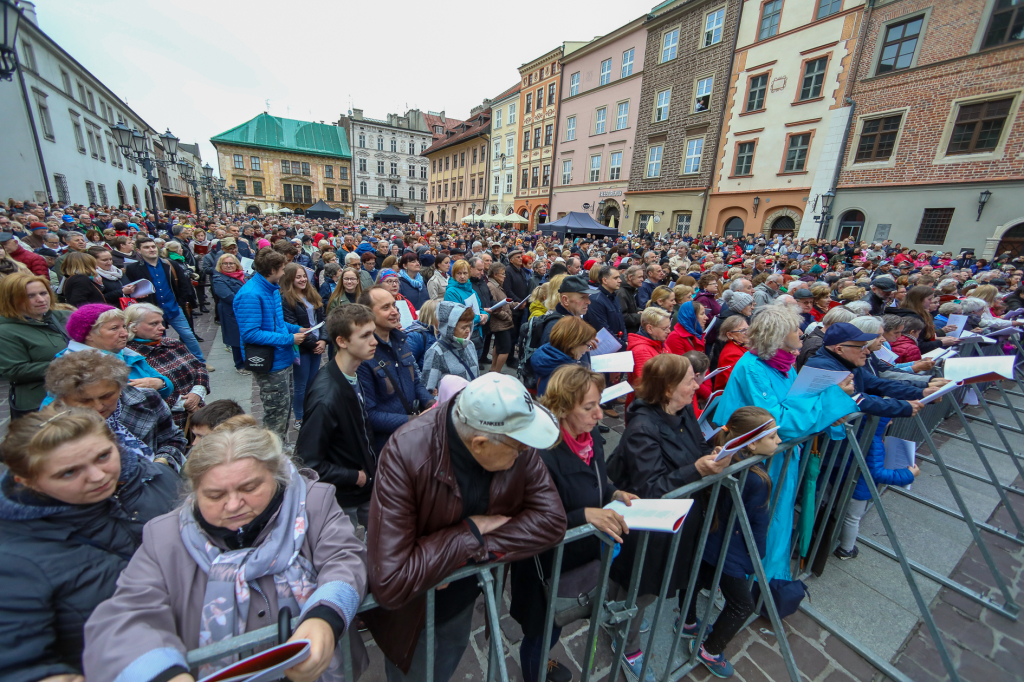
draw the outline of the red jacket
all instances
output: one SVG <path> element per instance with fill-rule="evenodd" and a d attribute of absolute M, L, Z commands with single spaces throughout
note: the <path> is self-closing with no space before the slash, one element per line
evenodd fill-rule
<path fill-rule="evenodd" d="M 638 385 L 641 379 L 643 366 L 646 362 L 660 354 L 667 352 L 663 343 L 638 333 L 629 334 L 627 350 L 633 353 L 634 361 L 634 369 L 628 376 L 629 383 L 634 387 Z"/>
<path fill-rule="evenodd" d="M 921 359 L 922 355 L 919 347 L 916 341 L 910 336 L 902 335 L 891 343 L 891 350 L 897 354 L 897 362 L 915 362 Z"/>
<path fill-rule="evenodd" d="M 8 252 L 12 259 L 25 265 L 35 275 L 48 277 L 48 267 L 45 259 L 41 256 L 22 247 L 16 241 L 17 249 L 13 253 Z"/>
<path fill-rule="evenodd" d="M 732 369 L 747 351 L 747 349 L 742 347 L 732 341 L 728 341 L 725 345 L 719 355 L 718 362 L 718 367 L 729 367 L 729 369 L 715 377 L 712 381 L 714 390 L 723 390 L 726 386 L 728 380 L 731 375 Z"/>
<path fill-rule="evenodd" d="M 703 339 L 694 335 L 689 332 L 680 324 L 676 324 L 674 328 L 665 341 L 665 347 L 667 351 L 678 355 L 682 355 L 689 351 L 694 350 L 701 352 L 705 352 L 705 345 Z"/>

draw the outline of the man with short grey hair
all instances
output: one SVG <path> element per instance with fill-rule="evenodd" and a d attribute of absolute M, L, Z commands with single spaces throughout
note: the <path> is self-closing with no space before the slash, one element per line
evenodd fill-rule
<path fill-rule="evenodd" d="M 753 292 L 755 304 L 755 309 L 772 304 L 779 296 L 779 290 L 783 282 L 783 276 L 779 274 L 772 274 L 761 284 L 754 288 Z"/>

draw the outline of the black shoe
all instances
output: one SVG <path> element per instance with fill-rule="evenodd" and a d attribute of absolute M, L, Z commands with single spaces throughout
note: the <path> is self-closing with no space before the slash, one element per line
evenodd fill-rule
<path fill-rule="evenodd" d="M 859 550 L 856 544 L 851 551 L 846 551 L 841 547 L 837 547 L 833 554 L 834 556 L 843 561 L 856 558 L 859 554 Z"/>
<path fill-rule="evenodd" d="M 200 312 L 203 313 L 209 313 L 210 311 L 210 309 L 209 308 L 205 306 L 201 306 L 200 308 Z"/>
<path fill-rule="evenodd" d="M 513 358 L 511 358 L 507 360 L 506 366 L 512 369 L 517 369 L 519 366 L 519 361 Z"/>
<path fill-rule="evenodd" d="M 548 659 L 547 679 L 551 682 L 572 682 L 573 678 L 572 672 L 565 666 L 553 659 Z"/>
<path fill-rule="evenodd" d="M 599 432 L 603 433 L 607 433 L 611 430 L 610 429 L 609 427 L 603 424 L 599 423 L 598 425 L 599 429 Z"/>
<path fill-rule="evenodd" d="M 197 335 L 195 335 L 196 340 L 199 342 L 203 342 L 205 339 Z"/>

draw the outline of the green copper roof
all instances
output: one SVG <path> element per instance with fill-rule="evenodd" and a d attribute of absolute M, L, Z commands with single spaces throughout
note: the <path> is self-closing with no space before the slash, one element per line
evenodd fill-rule
<path fill-rule="evenodd" d="M 282 118 L 263 113 L 247 122 L 211 138 L 212 143 L 232 144 L 284 151 L 288 151 L 350 159 L 351 155 L 344 127 Z"/>

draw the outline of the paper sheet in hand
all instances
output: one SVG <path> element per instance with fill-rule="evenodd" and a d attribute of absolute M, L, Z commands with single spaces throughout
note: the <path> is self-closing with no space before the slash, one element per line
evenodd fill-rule
<path fill-rule="evenodd" d="M 769 420 L 751 431 L 727 442 L 726 444 L 715 458 L 715 461 L 719 461 L 737 452 L 747 446 L 763 438 L 776 432 L 779 427 L 777 426 L 768 427 L 774 420 Z"/>
<path fill-rule="evenodd" d="M 403 302 L 397 302 L 396 305 L 400 314 L 400 325 L 401 329 L 405 329 L 412 325 L 414 321 L 411 310 L 410 305 Z"/>
<path fill-rule="evenodd" d="M 473 310 L 476 315 L 479 316 L 481 311 L 480 310 L 479 303 L 476 294 L 472 294 L 465 299 L 464 300 L 464 304 L 470 306 Z"/>
<path fill-rule="evenodd" d="M 249 274 L 253 273 L 254 259 L 242 257 L 239 260 L 240 265 L 245 273 Z"/>
<path fill-rule="evenodd" d="M 626 395 L 634 390 L 632 386 L 627 381 L 623 381 L 615 385 L 607 388 L 602 391 L 600 401 L 600 405 L 616 399 L 622 396 Z"/>
<path fill-rule="evenodd" d="M 619 501 L 614 501 L 603 508 L 613 510 L 622 515 L 629 529 L 666 532 L 675 532 L 680 529 L 685 518 L 692 506 L 694 500 L 684 499 L 651 499 L 647 500 L 633 499 L 630 507 Z"/>
<path fill-rule="evenodd" d="M 721 427 L 716 428 L 713 424 L 706 422 L 701 422 L 699 425 L 705 441 L 710 442 L 713 437 L 721 430 Z"/>
<path fill-rule="evenodd" d="M 703 337 L 707 338 L 706 337 L 709 332 L 714 328 L 718 321 L 718 317 L 714 317 L 708 325 L 704 330 Z"/>
<path fill-rule="evenodd" d="M 936 361 L 953 357 L 959 353 L 955 348 L 937 348 L 922 355 L 922 359 L 930 359 Z"/>
<path fill-rule="evenodd" d="M 974 388 L 970 386 L 964 396 L 964 403 L 967 405 L 976 406 L 980 404 L 978 396 Z"/>
<path fill-rule="evenodd" d="M 948 316 L 948 325 L 956 325 L 956 329 L 950 333 L 951 336 L 956 337 L 960 337 L 968 321 L 968 316 L 964 315 L 952 314 Z"/>
<path fill-rule="evenodd" d="M 497 303 L 490 308 L 489 311 L 492 312 L 499 309 L 507 304 L 511 303 L 511 299 L 506 299 Z"/>
<path fill-rule="evenodd" d="M 272 682 L 284 678 L 284 671 L 304 662 L 310 656 L 310 640 L 295 640 L 272 648 L 244 659 L 198 681 L 200 682 Z"/>
<path fill-rule="evenodd" d="M 958 342 L 959 344 L 980 343 L 989 344 L 996 343 L 996 340 L 984 335 L 973 333 L 965 330 L 960 337 Z"/>
<path fill-rule="evenodd" d="M 894 366 L 897 363 L 898 355 L 894 352 L 884 346 L 882 346 L 877 350 L 873 352 L 880 360 Z"/>
<path fill-rule="evenodd" d="M 1018 308 L 1018 309 L 1010 311 L 1003 315 L 1003 319 L 1011 320 L 1023 314 L 1024 314 L 1024 308 Z"/>
<path fill-rule="evenodd" d="M 596 372 L 600 373 L 621 372 L 632 372 L 634 367 L 634 360 L 632 351 L 612 353 L 591 357 L 591 369 Z"/>
<path fill-rule="evenodd" d="M 945 361 L 943 377 L 952 381 L 963 381 L 967 384 L 995 381 L 1003 379 L 1013 379 L 1014 365 L 1015 356 L 1009 355 L 1005 356 L 987 356 L 964 358 L 953 358 Z"/>
<path fill-rule="evenodd" d="M 326 322 L 321 322 L 311 327 L 307 330 L 307 333 L 312 332 L 318 329 L 323 326 Z"/>
<path fill-rule="evenodd" d="M 852 373 L 848 372 L 825 370 L 804 366 L 800 371 L 795 381 L 787 393 L 786 398 L 802 395 L 816 395 L 835 385 L 842 383 Z"/>
<path fill-rule="evenodd" d="M 916 443 L 890 436 L 886 436 L 883 440 L 885 452 L 884 467 L 891 470 L 904 469 L 914 466 L 916 459 Z"/>
<path fill-rule="evenodd" d="M 990 337 L 996 337 L 1009 336 L 1013 334 L 1021 334 L 1024 330 L 1020 327 L 1008 326 L 995 331 L 991 331 L 986 334 Z"/>
<path fill-rule="evenodd" d="M 945 385 L 933 393 L 920 399 L 919 402 L 923 405 L 939 400 L 948 393 L 963 385 L 963 382 L 952 381 Z"/>
<path fill-rule="evenodd" d="M 130 286 L 134 285 L 135 289 L 130 296 L 137 299 L 154 294 L 155 290 L 151 281 L 147 279 L 141 279 L 130 283 L 125 286 Z"/>
<path fill-rule="evenodd" d="M 597 337 L 598 345 L 596 349 L 590 352 L 592 357 L 620 352 L 622 348 L 621 343 L 605 328 L 601 328 L 598 332 Z"/>
<path fill-rule="evenodd" d="M 718 375 L 722 373 L 731 369 L 731 366 L 726 366 L 724 367 L 720 367 L 705 376 L 705 382 L 711 380 Z"/>

